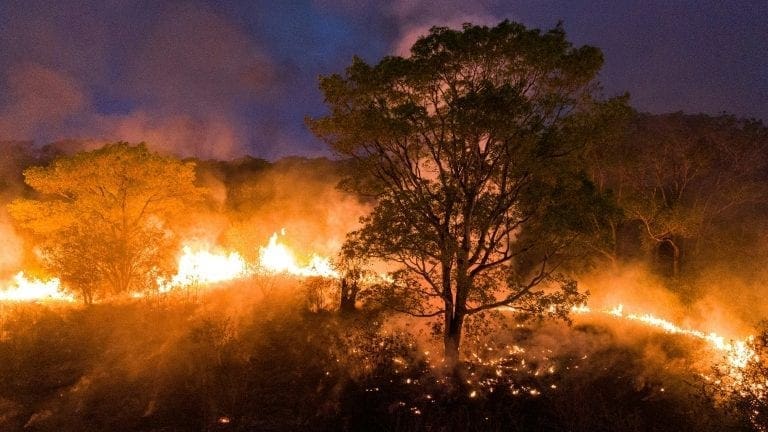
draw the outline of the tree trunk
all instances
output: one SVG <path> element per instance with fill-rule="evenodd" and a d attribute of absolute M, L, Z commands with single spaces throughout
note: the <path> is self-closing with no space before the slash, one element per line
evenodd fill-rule
<path fill-rule="evenodd" d="M 669 244 L 672 249 L 673 254 L 672 259 L 672 275 L 674 279 L 678 278 L 680 271 L 680 260 L 681 254 L 679 246 L 671 239 L 666 239 L 667 243 Z"/>
<path fill-rule="evenodd" d="M 341 314 L 350 314 L 356 312 L 355 302 L 356 304 L 356 296 L 359 290 L 359 288 L 356 280 L 352 280 L 347 277 L 341 277 L 340 290 L 341 292 L 339 310 Z"/>
<path fill-rule="evenodd" d="M 93 292 L 91 288 L 81 288 L 81 294 L 85 305 L 88 306 L 93 304 Z"/>
<path fill-rule="evenodd" d="M 458 365 L 463 323 L 465 317 L 464 316 L 463 312 L 459 313 L 456 311 L 447 311 L 445 317 L 446 318 L 444 332 L 444 347 L 446 363 L 446 367 L 453 369 Z"/>
<path fill-rule="evenodd" d="M 472 284 L 467 271 L 467 262 L 468 252 L 463 247 L 460 253 L 459 253 L 455 278 L 455 298 L 452 299 L 451 307 L 446 303 L 444 339 L 445 356 L 447 365 L 450 369 L 455 369 L 460 359 L 460 349 L 463 324 L 466 314 L 466 303 Z"/>

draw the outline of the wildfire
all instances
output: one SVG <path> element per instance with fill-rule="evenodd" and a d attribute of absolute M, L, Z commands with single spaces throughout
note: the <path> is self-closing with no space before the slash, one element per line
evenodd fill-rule
<path fill-rule="evenodd" d="M 334 278 L 338 277 L 338 273 L 332 266 L 329 259 L 315 254 L 311 255 L 308 265 L 304 266 L 299 265 L 293 252 L 285 245 L 278 240 L 278 233 L 276 232 L 271 236 L 267 245 L 259 249 L 259 267 L 270 273 L 283 273 L 303 277 L 314 276 Z M 285 230 L 282 230 L 280 234 L 285 235 Z"/>
<path fill-rule="evenodd" d="M 157 278 L 157 285 L 159 292 L 164 293 L 174 289 L 192 286 L 203 286 L 252 277 L 257 269 L 263 274 L 285 274 L 298 277 L 315 277 L 338 278 L 338 273 L 333 267 L 329 259 L 313 253 L 306 265 L 300 265 L 294 252 L 279 240 L 277 231 L 270 238 L 267 245 L 259 248 L 259 259 L 257 263 L 249 263 L 236 251 L 220 251 L 210 245 L 193 245 L 189 242 L 183 246 L 178 260 L 177 273 L 169 278 Z M 53 278 L 48 280 L 30 279 L 23 272 L 19 272 L 4 286 L 0 285 L 0 301 L 39 301 L 44 300 L 75 301 L 75 297 L 62 291 L 59 278 Z M 143 293 L 132 293 L 133 297 L 144 297 Z M 280 233 L 285 236 L 284 228 Z"/>
<path fill-rule="evenodd" d="M 35 278 L 30 279 L 23 272 L 19 272 L 13 278 L 11 282 L 0 290 L 0 301 L 16 301 L 20 302 L 29 301 L 39 301 L 43 300 L 66 301 L 70 302 L 75 301 L 73 296 L 62 291 L 59 278 L 53 278 L 45 281 Z"/>
<path fill-rule="evenodd" d="M 315 254 L 311 255 L 306 265 L 301 265 L 292 250 L 279 240 L 279 235 L 285 235 L 285 230 L 273 233 L 266 246 L 259 247 L 259 258 L 257 263 L 250 264 L 237 252 L 215 252 L 211 246 L 195 247 L 188 244 L 183 247 L 178 263 L 177 273 L 169 279 L 158 279 L 159 292 L 166 292 L 178 287 L 186 287 L 194 285 L 203 286 L 250 277 L 258 270 L 264 274 L 285 274 L 298 277 L 319 277 L 336 278 L 340 276 L 332 266 L 329 259 Z M 685 335 L 705 341 L 713 348 L 726 354 L 728 362 L 735 368 L 742 369 L 755 357 L 755 353 L 748 347 L 749 338 L 738 340 L 729 340 L 713 332 L 708 333 L 694 329 L 681 327 L 669 321 L 651 314 L 625 313 L 623 304 L 613 308 L 596 311 L 617 318 L 634 321 L 663 330 L 668 333 Z M 46 281 L 28 278 L 23 272 L 18 272 L 5 288 L 0 288 L 0 301 L 27 301 L 46 300 L 75 301 L 72 295 L 62 292 L 59 279 L 53 278 Z M 596 313 L 588 305 L 577 305 L 570 310 L 575 314 Z M 380 276 L 383 280 L 387 280 L 388 275 Z"/>
<path fill-rule="evenodd" d="M 158 278 L 158 285 L 160 292 L 167 292 L 174 288 L 186 287 L 194 285 L 201 286 L 246 278 L 254 275 L 256 268 L 264 274 L 285 274 L 301 277 L 315 276 L 333 278 L 338 277 L 338 273 L 333 268 L 329 259 L 315 254 L 311 255 L 309 262 L 306 266 L 299 265 L 293 251 L 284 244 L 279 241 L 277 231 L 270 238 L 267 245 L 259 248 L 259 260 L 256 264 L 248 263 L 238 252 L 214 252 L 212 246 L 196 247 L 185 245 L 182 249 L 182 254 L 179 259 L 177 273 L 168 280 Z M 280 234 L 285 235 L 284 228 Z"/>
<path fill-rule="evenodd" d="M 158 280 L 158 286 L 161 292 L 165 292 L 175 287 L 181 287 L 193 285 L 207 285 L 247 277 L 250 273 L 249 267 L 241 255 L 236 252 L 222 253 L 211 252 L 208 248 L 196 250 L 187 245 L 182 248 L 183 253 L 179 260 L 177 273 L 169 280 Z"/>
<path fill-rule="evenodd" d="M 729 364 L 738 369 L 744 368 L 756 355 L 754 351 L 747 346 L 751 336 L 741 340 L 735 340 L 727 341 L 725 337 L 721 336 L 714 332 L 707 333 L 699 330 L 681 327 L 667 320 L 648 313 L 641 314 L 631 313 L 625 313 L 623 304 L 616 305 L 616 307 L 599 311 L 601 313 L 607 314 L 617 318 L 625 319 L 639 322 L 649 326 L 658 328 L 668 333 L 686 335 L 706 341 L 711 347 L 726 354 L 726 358 Z M 577 305 L 570 310 L 574 313 L 592 313 L 592 309 L 585 305 Z"/>

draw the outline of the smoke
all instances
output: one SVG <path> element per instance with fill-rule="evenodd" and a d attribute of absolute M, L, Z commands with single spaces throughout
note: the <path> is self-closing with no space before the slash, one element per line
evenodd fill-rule
<path fill-rule="evenodd" d="M 378 2 L 367 0 L 313 0 L 319 8 L 335 10 L 352 18 L 361 15 L 369 15 L 367 20 L 373 22 L 380 21 L 385 30 L 388 43 L 387 49 L 388 53 L 402 56 L 409 56 L 410 48 L 419 37 L 427 34 L 430 28 L 434 26 L 445 26 L 453 28 L 460 28 L 462 24 L 467 23 L 483 25 L 493 25 L 509 16 L 501 15 L 488 4 L 455 0 L 444 1 L 426 0 L 400 0 L 389 2 Z"/>
<path fill-rule="evenodd" d="M 337 165 L 325 159 L 282 159 L 261 172 L 231 182 L 228 189 L 227 204 L 232 224 L 224 235 L 226 243 L 236 247 L 246 256 L 254 257 L 258 253 L 257 246 L 266 244 L 272 234 L 284 230 L 285 234 L 281 236 L 280 241 L 299 253 L 304 254 L 316 253 L 322 256 L 333 256 L 339 251 L 347 232 L 356 228 L 360 217 L 369 212 L 369 207 L 357 198 L 336 188 L 340 178 Z"/>
<path fill-rule="evenodd" d="M 0 147 L 4 150 L 0 156 L 0 240 L 2 244 L 0 251 L 0 279 L 6 279 L 20 270 L 21 265 L 28 256 L 29 252 L 24 238 L 14 227 L 6 210 L 7 204 L 24 193 L 25 189 L 22 171 L 35 160 L 30 142 L 0 142 Z"/>
<path fill-rule="evenodd" d="M 4 274 L 10 270 L 11 271 L 18 268 L 22 261 L 24 248 L 24 242 L 20 235 L 18 235 L 12 226 L 5 211 L 0 212 L 0 238 L 3 242 L 3 246 L 0 250 L 0 273 Z"/>
<path fill-rule="evenodd" d="M 197 156 L 206 158 L 229 159 L 243 152 L 242 145 L 244 138 L 236 125 L 228 117 L 217 115 L 201 118 L 186 114 L 161 114 L 140 110 L 127 115 L 101 119 L 99 135 L 102 141 L 110 141 L 112 136 L 130 142 L 146 142 L 154 150 L 183 157 Z"/>
<path fill-rule="evenodd" d="M 8 2 L 0 10 L 8 25 L 0 25 L 0 82 L 4 95 L 0 97 L 0 139 L 34 140 L 40 143 L 69 139 L 100 143 L 119 140 L 135 142 L 146 141 L 154 149 L 183 156 L 230 158 L 245 153 L 255 132 L 243 114 L 274 85 L 276 79 L 271 60 L 260 44 L 229 16 L 193 2 L 165 3 L 155 5 L 114 3 L 71 0 L 50 5 L 45 2 Z"/>
<path fill-rule="evenodd" d="M 636 263 L 627 263 L 610 270 L 602 269 L 579 276 L 580 288 L 590 291 L 589 304 L 592 310 L 601 311 L 609 310 L 619 305 L 624 305 L 624 313 L 651 314 L 674 323 L 680 327 L 702 331 L 706 333 L 715 332 L 729 339 L 740 339 L 750 334 L 757 324 L 755 316 L 764 316 L 765 308 L 760 302 L 743 301 L 744 297 L 756 297 L 760 291 L 755 283 L 742 280 L 733 274 L 721 274 L 715 281 L 706 274 L 691 279 L 688 286 L 675 285 L 659 276 L 644 265 Z"/>
<path fill-rule="evenodd" d="M 90 102 L 88 97 L 75 79 L 63 73 L 32 63 L 14 65 L 8 70 L 6 78 L 7 88 L 7 101 L 0 112 L 0 136 L 17 139 L 33 139 L 37 130 L 46 129 L 60 133 L 64 132 L 63 127 L 75 116 L 89 110 Z"/>

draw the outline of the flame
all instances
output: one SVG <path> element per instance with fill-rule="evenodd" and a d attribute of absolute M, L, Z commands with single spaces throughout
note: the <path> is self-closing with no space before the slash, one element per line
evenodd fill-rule
<path fill-rule="evenodd" d="M 278 274 L 283 273 L 302 277 L 315 276 L 333 278 L 338 277 L 338 273 L 333 267 L 328 258 L 313 254 L 310 258 L 308 265 L 304 266 L 299 265 L 293 252 L 284 244 L 278 241 L 278 234 L 276 231 L 270 238 L 267 246 L 259 248 L 259 267 L 270 273 Z M 280 234 L 285 235 L 285 230 L 283 229 Z"/>
<path fill-rule="evenodd" d="M 245 260 L 237 252 L 221 253 L 211 252 L 208 247 L 195 250 L 190 245 L 185 245 L 182 249 L 182 255 L 179 259 L 177 273 L 170 280 L 158 279 L 158 285 L 160 292 L 166 292 L 176 287 L 184 287 L 194 285 L 208 285 L 247 277 L 251 273 Z"/>
<path fill-rule="evenodd" d="M 667 320 L 648 313 L 639 314 L 633 313 L 626 314 L 624 311 L 624 305 L 620 304 L 613 308 L 599 311 L 617 318 L 625 319 L 639 322 L 646 325 L 658 328 L 670 334 L 680 334 L 689 336 L 700 339 L 706 342 L 714 349 L 725 353 L 727 362 L 735 368 L 742 369 L 746 367 L 748 363 L 756 357 L 756 353 L 747 345 L 753 336 L 745 338 L 727 341 L 726 338 L 714 332 L 707 333 L 699 330 L 681 327 Z M 592 309 L 586 305 L 577 305 L 572 308 L 570 312 L 577 313 L 591 313 Z"/>
<path fill-rule="evenodd" d="M 249 264 L 238 252 L 214 252 L 211 245 L 196 247 L 186 244 L 182 249 L 182 253 L 179 259 L 177 273 L 169 279 L 158 279 L 158 287 L 160 292 L 167 292 L 175 288 L 188 287 L 193 285 L 202 286 L 246 278 L 254 275 L 254 269 L 257 268 L 268 274 L 285 274 L 301 277 L 317 276 L 331 278 L 338 277 L 338 273 L 331 264 L 329 259 L 312 253 L 308 264 L 304 267 L 298 264 L 294 252 L 278 240 L 278 232 L 274 232 L 267 245 L 259 248 L 259 261 L 257 265 Z M 284 229 L 279 233 L 285 235 Z M 134 297 L 141 297 L 140 293 Z"/>
<path fill-rule="evenodd" d="M 268 274 L 286 274 L 299 277 L 315 277 L 338 278 L 339 274 L 333 267 L 329 258 L 312 253 L 307 265 L 299 265 L 293 251 L 278 240 L 278 231 L 270 237 L 267 245 L 259 248 L 259 261 L 257 265 L 249 264 L 238 252 L 214 252 L 212 245 L 192 246 L 192 242 L 187 242 L 182 248 L 182 252 L 178 260 L 177 273 L 169 278 L 157 278 L 158 291 L 164 293 L 176 288 L 208 285 L 250 277 L 257 268 Z M 0 287 L 0 301 L 28 301 L 51 300 L 75 301 L 74 296 L 61 291 L 60 281 L 57 277 L 46 281 L 28 278 L 20 271 L 6 287 Z M 130 295 L 135 298 L 144 297 L 144 293 L 136 292 Z M 285 235 L 285 229 L 281 229 L 280 234 Z"/>
<path fill-rule="evenodd" d="M 278 235 L 285 235 L 285 228 L 279 232 L 275 232 L 270 237 L 267 245 L 259 248 L 259 260 L 256 266 L 249 265 L 238 252 L 213 252 L 210 246 L 194 248 L 187 243 L 183 248 L 178 263 L 177 273 L 168 280 L 161 278 L 157 280 L 159 292 L 166 292 L 178 287 L 185 287 L 193 285 L 209 285 L 248 277 L 254 274 L 253 268 L 257 268 L 269 274 L 284 274 L 301 277 L 314 276 L 332 278 L 338 278 L 339 274 L 333 267 L 329 259 L 313 253 L 306 266 L 299 264 L 293 251 L 280 241 Z M 750 339 L 730 340 L 713 332 L 707 333 L 699 330 L 681 327 L 669 321 L 651 314 L 624 313 L 624 304 L 620 304 L 613 308 L 598 311 L 617 318 L 635 321 L 663 330 L 668 333 L 686 335 L 706 341 L 714 349 L 724 352 L 730 365 L 742 370 L 757 355 L 748 347 Z M 0 290 L 0 301 L 21 301 L 54 300 L 75 301 L 72 295 L 62 292 L 59 279 L 55 278 L 46 281 L 27 278 L 22 271 L 14 276 L 12 285 Z M 593 313 L 593 309 L 584 304 L 575 306 L 570 310 L 577 314 Z M 381 274 L 379 278 L 384 281 L 391 281 L 391 275 Z"/>
<path fill-rule="evenodd" d="M 73 302 L 75 300 L 73 296 L 62 291 L 60 281 L 57 277 L 45 281 L 37 278 L 29 279 L 22 270 L 14 276 L 12 282 L 7 286 L 0 290 L 0 301 L 15 301 L 17 302 L 30 301 L 51 300 Z"/>

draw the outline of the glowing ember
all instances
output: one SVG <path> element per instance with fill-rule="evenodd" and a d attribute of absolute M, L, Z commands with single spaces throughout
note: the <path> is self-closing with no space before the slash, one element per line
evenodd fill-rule
<path fill-rule="evenodd" d="M 158 279 L 158 285 L 162 293 L 176 287 L 183 287 L 197 284 L 204 285 L 217 283 L 242 278 L 248 276 L 250 272 L 245 261 L 237 252 L 221 253 L 215 253 L 206 249 L 194 250 L 189 246 L 184 246 L 182 255 L 179 260 L 177 274 L 167 281 Z"/>
<path fill-rule="evenodd" d="M 308 265 L 304 266 L 299 265 L 292 251 L 285 245 L 278 240 L 278 233 L 274 233 L 270 238 L 267 246 L 259 248 L 259 267 L 270 273 L 283 273 L 298 276 L 306 277 L 310 276 L 331 277 L 338 277 L 338 273 L 333 268 L 328 258 L 321 257 L 315 254 L 312 255 Z M 280 234 L 285 235 L 285 230 L 282 230 Z"/>
<path fill-rule="evenodd" d="M 62 292 L 59 278 L 53 278 L 46 281 L 38 279 L 29 279 L 23 272 L 19 272 L 13 277 L 13 281 L 7 286 L 0 290 L 0 301 L 38 301 L 45 300 L 66 301 L 71 302 L 76 301 L 72 295 Z"/>

